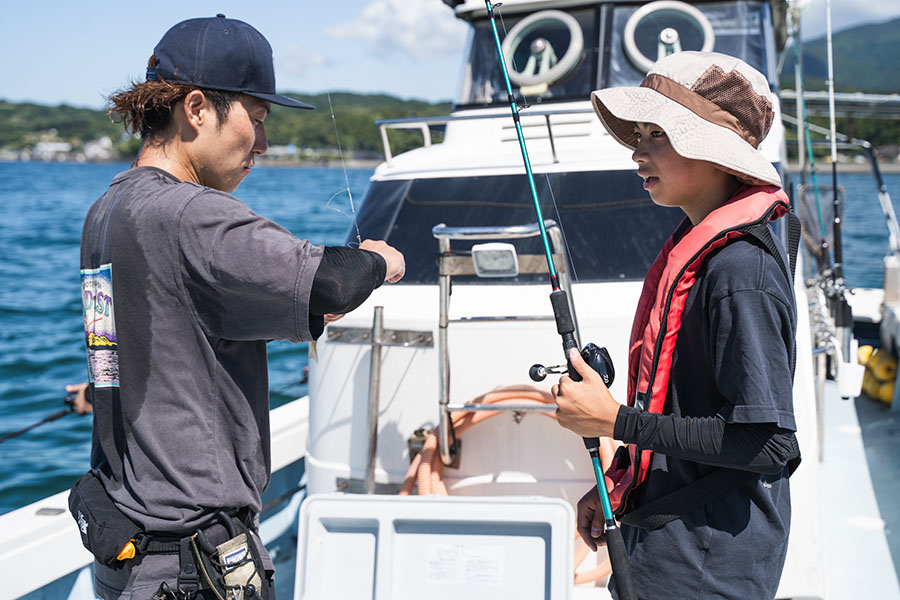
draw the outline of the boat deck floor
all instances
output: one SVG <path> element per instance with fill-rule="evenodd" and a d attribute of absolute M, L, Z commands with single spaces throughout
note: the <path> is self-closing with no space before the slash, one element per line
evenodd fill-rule
<path fill-rule="evenodd" d="M 865 396 L 849 400 L 840 400 L 833 383 L 829 381 L 825 400 L 824 460 L 820 465 L 821 507 L 826 598 L 861 598 L 900 599 L 900 586 L 897 575 L 900 564 L 900 444 L 900 412 Z"/>

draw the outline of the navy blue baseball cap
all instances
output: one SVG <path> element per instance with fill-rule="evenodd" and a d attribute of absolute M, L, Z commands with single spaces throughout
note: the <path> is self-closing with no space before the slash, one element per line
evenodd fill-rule
<path fill-rule="evenodd" d="M 147 81 L 161 79 L 170 83 L 181 83 L 218 91 L 238 92 L 276 104 L 292 108 L 313 109 L 313 106 L 276 93 L 272 47 L 262 34 L 250 25 L 240 20 L 228 19 L 221 13 L 215 17 L 190 19 L 180 22 L 167 31 L 153 50 L 158 65 L 147 69 Z"/>

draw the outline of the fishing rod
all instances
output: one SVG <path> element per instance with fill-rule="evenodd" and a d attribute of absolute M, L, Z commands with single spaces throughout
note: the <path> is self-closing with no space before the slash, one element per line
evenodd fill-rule
<path fill-rule="evenodd" d="M 826 0 L 827 61 L 828 67 L 828 90 L 831 150 L 833 202 L 833 236 L 834 274 L 836 282 L 840 285 L 843 278 L 841 232 L 841 222 L 840 205 L 837 181 L 837 161 L 835 112 L 834 95 L 834 75 L 831 14 L 831 0 Z"/>
<path fill-rule="evenodd" d="M 810 167 L 810 172 L 817 211 L 820 237 L 819 242 L 824 261 L 830 262 L 832 258 L 829 254 L 821 203 L 817 172 L 810 132 L 808 113 L 804 96 L 804 89 L 802 73 L 802 53 L 800 49 L 802 42 L 800 29 L 801 23 L 799 15 L 799 9 L 793 8 L 789 15 L 792 27 L 792 42 L 794 57 L 794 70 L 797 112 L 799 121 L 797 136 L 798 150 L 798 160 L 800 171 L 801 183 L 805 188 L 804 141 Z"/>
<path fill-rule="evenodd" d="M 834 301 L 832 309 L 836 328 L 840 330 L 841 347 L 843 360 L 849 362 L 852 349 L 852 333 L 853 321 L 852 310 L 846 298 L 843 274 L 843 258 L 841 234 L 842 220 L 840 198 L 837 177 L 837 149 L 834 86 L 834 69 L 832 35 L 831 0 L 826 0 L 826 20 L 828 67 L 828 86 L 831 156 L 833 201 L 833 228 L 834 284 L 835 288 L 833 291 Z"/>
<path fill-rule="evenodd" d="M 513 93 L 505 58 L 496 24 L 491 0 L 485 0 L 486 7 L 503 75 L 510 107 L 524 164 L 547 262 L 550 282 L 552 287 L 550 299 L 558 332 L 561 336 L 569 377 L 574 381 L 581 381 L 582 377 L 572 366 L 569 354 L 571 349 L 578 349 L 578 342 L 575 337 L 575 326 L 566 291 L 561 288 L 550 247 L 521 124 L 518 108 Z M 608 553 L 617 589 L 622 600 L 635 600 L 637 596 L 634 590 L 633 579 L 623 538 L 614 517 L 599 454 L 599 438 L 582 438 L 591 458 L 605 522 Z M 614 373 L 612 362 L 605 348 L 599 348 L 589 343 L 582 352 L 588 364 L 600 374 L 607 386 L 612 384 Z M 543 379 L 547 372 L 553 372 L 536 365 L 531 370 L 532 379 L 536 379 L 536 375 Z"/>
<path fill-rule="evenodd" d="M 67 407 L 51 414 L 40 421 L 24 428 L 18 431 L 7 434 L 0 438 L 0 443 L 19 436 L 43 424 L 57 420 L 75 411 L 74 402 L 76 396 L 76 392 L 70 392 L 65 395 L 64 401 Z"/>

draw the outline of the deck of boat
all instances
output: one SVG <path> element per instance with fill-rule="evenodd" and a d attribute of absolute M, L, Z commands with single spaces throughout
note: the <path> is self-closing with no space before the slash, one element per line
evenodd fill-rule
<path fill-rule="evenodd" d="M 863 396 L 850 400 L 840 400 L 835 383 L 828 381 L 826 385 L 823 445 L 824 461 L 818 464 L 822 531 L 821 550 L 825 576 L 824 597 L 828 599 L 861 598 L 900 599 L 900 500 L 900 411 Z M 68 568 L 58 564 L 57 574 L 43 573 L 44 581 L 49 582 L 74 568 L 75 572 L 50 586 L 26 595 L 27 598 L 68 597 L 73 600 L 93 598 L 89 568 L 81 570 L 88 556 L 81 548 L 77 530 L 65 510 L 64 492 L 0 517 L 0 572 L 27 573 L 38 569 L 40 561 L 30 558 L 35 553 L 58 552 L 63 546 L 72 550 L 62 554 L 72 563 Z M 290 545 L 296 543 L 296 515 L 300 497 L 296 496 L 275 509 L 269 521 L 263 523 L 263 535 L 279 566 L 279 596 L 292 597 L 295 551 Z M 276 468 L 284 467 L 296 458 L 297 438 L 304 438 L 306 430 L 305 402 L 297 401 L 279 409 L 277 433 L 273 437 L 273 451 L 279 458 Z M 299 474 L 282 468 L 276 474 L 276 479 L 284 472 L 292 481 L 272 481 L 280 490 L 289 489 Z M 18 598 L 29 586 L 16 593 L 17 585 L 0 590 L 0 599 Z M 601 590 L 580 589 L 574 598 L 599 598 Z M 817 457 L 808 455 L 804 460 L 815 461 Z"/>
<path fill-rule="evenodd" d="M 823 461 L 819 464 L 821 493 L 822 547 L 825 570 L 826 599 L 864 598 L 899 599 L 900 595 L 897 572 L 900 567 L 900 455 L 900 411 L 863 396 L 848 400 L 840 400 L 834 383 L 829 381 L 826 385 Z M 817 460 L 814 456 L 804 460 Z"/>

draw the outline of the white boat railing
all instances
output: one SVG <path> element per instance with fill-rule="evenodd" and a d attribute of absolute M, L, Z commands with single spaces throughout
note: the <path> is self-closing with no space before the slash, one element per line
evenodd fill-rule
<path fill-rule="evenodd" d="M 895 213 L 892 202 L 880 170 L 877 159 L 870 142 L 845 135 L 837 132 L 834 136 L 839 143 L 839 147 L 865 151 L 868 156 L 878 188 L 878 200 L 885 218 L 889 234 L 889 246 L 893 255 L 900 256 L 900 224 Z M 806 126 L 809 130 L 825 136 L 830 139 L 831 132 L 826 128 L 818 126 L 812 123 L 807 123 Z M 795 126 L 799 126 L 799 121 L 790 115 L 782 114 L 782 120 Z"/>
<path fill-rule="evenodd" d="M 375 124 L 379 127 L 385 159 L 388 166 L 392 163 L 393 155 L 387 130 L 391 129 L 410 130 L 419 130 L 423 136 L 423 147 L 432 146 L 431 128 L 445 125 L 455 122 L 503 118 L 509 120 L 509 110 L 504 105 L 503 110 L 487 114 L 480 112 L 476 114 L 460 114 L 443 116 L 402 118 L 377 120 Z M 586 114 L 592 117 L 586 121 L 592 121 L 594 112 L 592 108 L 563 109 L 558 108 L 538 109 L 525 107 L 519 110 L 523 129 L 538 127 L 546 127 L 547 134 L 554 164 L 559 162 L 556 149 L 551 116 Z M 527 117 L 544 117 L 541 121 L 532 120 L 526 122 Z M 506 130 L 514 125 L 503 125 Z"/>
<path fill-rule="evenodd" d="M 6 514 L 0 516 L 0 574 L 4 574 L 4 585 L 0 587 L 0 600 L 12 600 L 39 589 L 88 565 L 93 561 L 93 557 L 82 545 L 78 529 L 68 510 L 68 489 Z M 308 396 L 271 410 L 271 459 L 273 472 L 301 459 L 306 453 L 308 430 Z"/>

